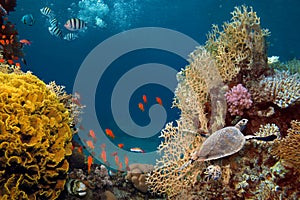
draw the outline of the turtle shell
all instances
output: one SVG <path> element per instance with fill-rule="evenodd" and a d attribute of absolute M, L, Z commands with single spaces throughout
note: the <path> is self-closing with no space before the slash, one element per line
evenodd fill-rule
<path fill-rule="evenodd" d="M 226 156 L 231 155 L 239 151 L 244 146 L 245 142 L 246 141 L 244 136 L 240 131 L 239 129 L 233 126 L 229 126 L 231 127 L 226 127 L 215 132 L 206 139 L 203 143 L 200 149 L 197 154 L 198 158 L 199 159 L 203 161 L 218 159 Z"/>

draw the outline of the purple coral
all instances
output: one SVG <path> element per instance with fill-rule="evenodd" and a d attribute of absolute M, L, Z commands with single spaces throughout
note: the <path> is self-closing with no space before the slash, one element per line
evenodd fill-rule
<path fill-rule="evenodd" d="M 244 109 L 248 109 L 251 107 L 252 103 L 251 96 L 247 89 L 240 84 L 236 85 L 238 86 L 235 86 L 229 91 L 225 94 L 229 108 L 230 109 L 228 109 L 231 115 L 243 115 L 243 111 Z"/>

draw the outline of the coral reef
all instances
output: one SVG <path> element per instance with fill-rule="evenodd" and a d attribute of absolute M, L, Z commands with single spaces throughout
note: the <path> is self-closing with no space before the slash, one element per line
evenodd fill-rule
<path fill-rule="evenodd" d="M 180 120 L 168 123 L 161 133 L 162 141 L 157 150 L 162 156 L 157 160 L 153 171 L 148 174 L 146 181 L 149 186 L 149 191 L 156 194 L 165 195 L 170 199 L 296 199 L 300 196 L 299 191 L 299 175 L 296 180 L 291 178 L 299 171 L 299 156 L 296 151 L 299 147 L 299 132 L 300 110 L 298 93 L 299 77 L 297 72 L 276 71 L 273 66 L 278 62 L 268 63 L 266 43 L 265 39 L 269 34 L 268 30 L 260 28 L 260 20 L 251 7 L 242 6 L 235 8 L 230 22 L 224 23 L 222 32 L 217 26 L 213 26 L 213 30 L 208 36 L 208 40 L 205 47 L 199 47 L 190 54 L 189 64 L 177 74 L 178 83 L 175 94 L 173 105 L 181 110 Z M 247 142 L 238 153 L 216 160 L 205 162 L 201 160 L 194 160 L 194 156 L 209 135 L 225 126 L 231 126 L 242 118 L 248 119 L 247 128 L 242 132 L 246 135 L 256 135 L 262 137 L 273 134 L 278 137 L 272 142 L 265 142 L 253 140 Z M 242 98 L 231 98 L 230 95 L 234 95 L 236 90 L 243 93 Z M 226 94 L 229 108 L 226 107 L 225 92 L 228 88 L 234 88 Z M 282 79 L 275 84 L 271 81 L 275 79 Z M 271 84 L 266 90 L 261 87 L 266 85 Z M 287 126 L 292 120 L 292 127 Z"/>
<path fill-rule="evenodd" d="M 231 115 L 243 115 L 243 111 L 244 109 L 248 109 L 251 107 L 252 103 L 251 96 L 247 89 L 240 84 L 237 84 L 239 85 L 233 87 L 230 91 L 226 92 L 225 97 L 226 95 L 227 102 L 229 105 L 228 111 L 229 111 Z"/>
<path fill-rule="evenodd" d="M 1 132 L 0 139 L 0 164 L 1 178 L 0 182 L 1 188 L 0 194 L 1 198 L 20 199 L 39 199 L 43 198 L 52 199 L 56 199 L 64 188 L 65 183 L 69 166 L 66 156 L 71 155 L 71 146 L 72 132 L 69 126 L 70 120 L 70 116 L 69 112 L 59 100 L 56 95 L 47 88 L 45 83 L 30 73 L 17 74 L 13 73 L 10 74 L 0 73 L 0 80 L 1 84 L 0 89 L 0 128 Z"/>
<path fill-rule="evenodd" d="M 148 186 L 146 183 L 146 174 L 151 171 L 152 171 L 154 167 L 153 166 L 148 164 L 135 163 L 130 165 L 129 164 L 129 169 L 125 178 L 127 180 L 131 181 L 138 190 L 145 193 L 146 192 L 148 191 Z"/>

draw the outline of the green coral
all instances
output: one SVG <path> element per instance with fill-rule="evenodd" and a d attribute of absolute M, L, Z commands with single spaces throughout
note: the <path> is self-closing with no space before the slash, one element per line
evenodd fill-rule
<path fill-rule="evenodd" d="M 69 166 L 66 156 L 71 155 L 71 146 L 72 132 L 70 128 L 70 113 L 58 99 L 55 93 L 49 90 L 45 83 L 30 73 L 8 74 L 0 72 L 0 176 L 0 198 L 5 199 L 56 199 L 64 187 L 66 177 Z"/>

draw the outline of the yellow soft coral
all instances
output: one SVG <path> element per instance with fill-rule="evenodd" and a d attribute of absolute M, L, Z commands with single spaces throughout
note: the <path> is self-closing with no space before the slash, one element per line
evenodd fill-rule
<path fill-rule="evenodd" d="M 21 199 L 56 199 L 63 189 L 67 172 L 69 167 L 66 156 L 71 155 L 71 146 L 72 132 L 69 126 L 70 122 L 70 115 L 68 111 L 58 99 L 56 94 L 48 89 L 45 83 L 30 73 L 10 74 L 0 73 L 0 156 L 0 192 L 0 198 Z"/>

